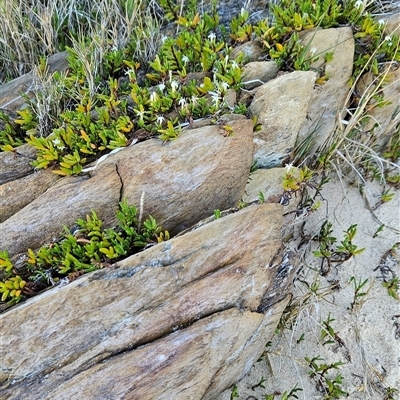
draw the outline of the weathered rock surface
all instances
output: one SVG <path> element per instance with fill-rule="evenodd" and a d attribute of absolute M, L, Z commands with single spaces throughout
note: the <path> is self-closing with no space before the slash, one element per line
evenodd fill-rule
<path fill-rule="evenodd" d="M 235 382 L 248 372 L 274 331 L 284 308 L 288 301 L 287 293 L 294 269 L 281 260 L 282 251 L 281 244 L 282 206 L 274 203 L 248 207 L 234 214 L 218 219 L 194 231 L 160 244 L 120 262 L 117 268 L 100 270 L 75 281 L 68 285 L 48 291 L 4 313 L 0 318 L 2 329 L 0 379 L 3 399 L 69 399 L 73 398 L 98 399 L 210 399 Z"/>
<path fill-rule="evenodd" d="M 400 123 L 400 113 L 399 109 L 400 99 L 400 69 L 396 65 L 386 64 L 386 70 L 382 72 L 385 74 L 385 82 L 381 89 L 378 90 L 378 95 L 383 96 L 384 101 L 389 103 L 382 108 L 376 100 L 372 97 L 367 104 L 369 120 L 365 125 L 365 130 L 376 150 L 381 151 L 384 147 L 391 139 L 396 128 Z M 365 97 L 363 100 L 364 102 L 376 91 L 377 79 L 372 74 L 367 73 L 358 81 L 357 89 L 362 91 Z"/>
<path fill-rule="evenodd" d="M 43 193 L 60 178 L 57 175 L 53 174 L 51 170 L 42 170 L 35 173 L 11 182 L 0 185 L 0 222 L 2 222 L 13 215 L 39 196 Z"/>
<path fill-rule="evenodd" d="M 263 49 L 261 44 L 257 41 L 251 41 L 244 43 L 233 48 L 231 56 L 232 60 L 239 56 L 241 53 L 244 58 L 244 60 L 252 62 L 257 61 L 263 54 Z"/>
<path fill-rule="evenodd" d="M 334 130 L 338 119 L 338 113 L 345 107 L 349 89 L 348 83 L 352 75 L 354 52 L 354 40 L 352 31 L 350 27 L 308 31 L 302 38 L 303 43 L 309 49 L 305 57 L 306 59 L 318 56 L 318 60 L 311 64 L 311 68 L 316 69 L 322 68 L 325 62 L 325 53 L 333 53 L 333 58 L 325 67 L 325 74 L 328 78 L 324 84 L 316 86 L 312 93 L 307 114 L 308 118 L 303 120 L 303 123 L 299 132 L 298 142 L 300 142 L 312 134 L 313 142 L 311 148 L 311 152 L 322 146 L 322 145 Z"/>
<path fill-rule="evenodd" d="M 34 92 L 39 89 L 34 84 L 34 72 L 30 72 L 5 84 L 0 86 L 0 108 L 4 108 L 10 111 L 15 111 L 20 109 L 25 103 L 25 99 L 21 97 L 22 93 L 30 98 L 32 98 Z M 48 72 L 51 73 L 55 71 L 64 71 L 68 68 L 67 57 L 67 52 L 62 52 L 50 56 L 47 61 L 48 68 Z"/>
<path fill-rule="evenodd" d="M 309 71 L 296 71 L 291 73 L 283 75 L 270 81 L 259 87 L 252 103 L 249 109 L 252 115 L 256 115 L 261 126 L 261 130 L 255 133 L 254 138 L 255 150 L 254 159 L 260 167 L 265 167 L 269 168 L 282 165 L 289 156 L 295 144 L 298 132 L 305 120 L 316 77 L 315 72 Z"/>
<path fill-rule="evenodd" d="M 243 69 L 242 78 L 244 88 L 248 90 L 252 89 L 261 85 L 269 81 L 277 76 L 279 68 L 276 62 L 272 61 L 259 61 L 255 62 L 251 62 L 245 65 Z"/>
<path fill-rule="evenodd" d="M 2 184 L 13 181 L 26 176 L 34 172 L 34 167 L 30 164 L 36 157 L 36 149 L 28 145 L 24 145 L 16 148 L 14 152 L 0 152 L 0 185 L 4 185 Z"/>
<path fill-rule="evenodd" d="M 77 218 L 83 218 L 94 209 L 107 225 L 115 223 L 114 216 L 120 200 L 126 198 L 129 204 L 139 205 L 143 193 L 143 205 L 144 215 L 151 214 L 166 229 L 176 233 L 190 226 L 201 219 L 213 213 L 215 209 L 226 209 L 237 205 L 243 193 L 252 161 L 252 122 L 248 120 L 238 120 L 230 123 L 233 129 L 233 136 L 225 137 L 218 126 L 208 126 L 183 132 L 178 140 L 164 144 L 158 139 L 151 140 L 128 147 L 110 156 L 97 166 L 90 176 L 68 177 L 61 180 L 18 212 L 0 224 L 0 249 L 7 249 L 11 255 L 23 252 L 29 248 L 37 248 L 57 237 L 61 231 L 63 225 L 72 226 Z"/>

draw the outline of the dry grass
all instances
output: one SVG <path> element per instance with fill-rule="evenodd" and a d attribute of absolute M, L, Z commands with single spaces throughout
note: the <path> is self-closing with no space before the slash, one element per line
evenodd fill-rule
<path fill-rule="evenodd" d="M 124 48 L 131 39 L 136 43 L 136 56 L 140 61 L 153 58 L 157 50 L 160 37 L 160 18 L 157 14 L 158 4 L 153 0 L 135 0 L 121 1 L 107 0 L 99 2 L 85 0 L 35 1 L 0 0 L 0 12 L 2 16 L 2 23 L 0 27 L 0 84 L 5 82 L 31 70 L 39 63 L 40 59 L 65 49 L 65 45 L 74 46 L 83 42 L 84 38 L 93 38 L 99 55 L 103 55 L 106 49 L 115 48 Z"/>

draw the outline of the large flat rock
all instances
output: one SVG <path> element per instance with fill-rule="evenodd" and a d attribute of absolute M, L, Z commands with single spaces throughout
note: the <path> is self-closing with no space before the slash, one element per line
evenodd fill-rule
<path fill-rule="evenodd" d="M 264 349 L 266 343 L 273 334 L 287 301 L 294 268 L 282 260 L 282 206 L 275 204 L 263 204 L 248 207 L 121 261 L 116 268 L 97 271 L 77 280 L 66 286 L 54 288 L 11 309 L 0 316 L 0 323 L 2 327 L 0 382 L 4 398 L 11 399 L 151 399 L 210 399 L 245 375 Z"/>
<path fill-rule="evenodd" d="M 126 198 L 129 204 L 134 204 L 139 207 L 142 201 L 144 217 L 150 214 L 166 229 L 176 233 L 192 225 L 201 219 L 212 214 L 215 209 L 227 209 L 237 205 L 244 191 L 252 160 L 252 123 L 249 119 L 229 122 L 233 129 L 233 136 L 225 137 L 220 126 L 208 126 L 184 131 L 177 140 L 164 144 L 158 138 L 131 146 L 109 156 L 92 171 L 90 176 L 65 177 L 18 212 L 0 224 L 0 249 L 8 250 L 11 255 L 23 252 L 30 248 L 37 248 L 59 236 L 63 225 L 71 227 L 77 218 L 83 218 L 94 209 L 107 227 L 115 223 L 114 215 L 118 207 L 118 202 Z"/>

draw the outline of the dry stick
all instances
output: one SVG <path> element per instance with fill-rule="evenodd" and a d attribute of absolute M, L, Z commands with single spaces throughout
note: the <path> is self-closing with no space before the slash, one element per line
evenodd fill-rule
<path fill-rule="evenodd" d="M 142 191 L 141 197 L 140 200 L 139 215 L 138 222 L 137 227 L 138 225 L 138 232 L 140 232 L 142 218 L 143 216 L 143 211 L 144 201 L 145 191 Z"/>

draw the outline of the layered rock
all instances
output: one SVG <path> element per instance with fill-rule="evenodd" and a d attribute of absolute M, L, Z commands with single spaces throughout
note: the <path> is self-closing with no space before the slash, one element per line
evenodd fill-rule
<path fill-rule="evenodd" d="M 226 209 L 237 205 L 243 193 L 252 161 L 252 123 L 248 120 L 239 120 L 230 122 L 234 133 L 226 138 L 219 126 L 206 126 L 196 129 L 189 129 L 183 132 L 178 140 L 164 144 L 158 139 L 149 140 L 126 148 L 108 157 L 86 176 L 68 177 L 62 179 L 19 211 L 0 224 L 0 249 L 7 249 L 11 255 L 23 252 L 30 248 L 36 248 L 56 238 L 64 225 L 71 227 L 78 218 L 83 218 L 94 209 L 108 227 L 115 223 L 114 216 L 120 200 L 126 199 L 128 204 L 143 205 L 143 212 L 146 216 L 150 214 L 166 229 L 176 233 L 190 226 L 201 219 L 213 213 L 215 209 Z"/>
<path fill-rule="evenodd" d="M 308 109 L 316 77 L 315 72 L 309 71 L 297 71 L 280 76 L 266 83 L 258 88 L 253 101 L 249 109 L 252 115 L 257 116 L 257 120 L 261 125 L 261 129 L 255 133 L 254 138 L 255 150 L 254 159 L 260 167 L 269 168 L 280 166 L 287 161 L 294 147 L 299 130 L 306 119 Z"/>
<path fill-rule="evenodd" d="M 273 334 L 281 314 L 289 299 L 287 295 L 294 269 L 282 256 L 281 230 L 282 224 L 282 206 L 274 203 L 249 207 L 133 256 L 119 263 L 116 268 L 97 271 L 62 287 L 43 293 L 0 316 L 3 339 L 0 344 L 1 360 L 1 384 L 3 396 L 9 399 L 69 399 L 78 397 L 88 399 L 210 399 L 245 375 L 262 352 L 266 343 Z"/>

